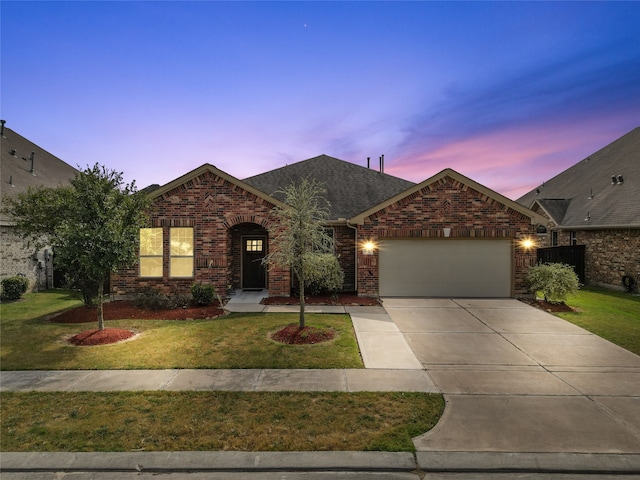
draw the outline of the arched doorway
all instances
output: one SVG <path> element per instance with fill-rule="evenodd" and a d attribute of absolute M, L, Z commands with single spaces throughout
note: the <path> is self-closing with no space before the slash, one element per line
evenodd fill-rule
<path fill-rule="evenodd" d="M 240 223 L 230 228 L 232 249 L 233 267 L 233 287 L 236 289 L 244 289 L 255 290 L 267 288 L 268 283 L 267 278 L 267 269 L 262 263 L 262 259 L 268 254 L 268 231 L 260 225 L 252 223 Z"/>

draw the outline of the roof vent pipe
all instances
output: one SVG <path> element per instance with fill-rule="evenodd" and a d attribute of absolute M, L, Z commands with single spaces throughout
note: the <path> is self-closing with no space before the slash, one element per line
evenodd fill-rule
<path fill-rule="evenodd" d="M 384 173 L 384 155 L 382 155 L 379 157 L 380 165 L 380 173 Z"/>
<path fill-rule="evenodd" d="M 617 183 L 619 184 L 623 184 L 624 182 L 623 176 L 622 175 L 618 175 L 617 178 Z"/>
<path fill-rule="evenodd" d="M 30 158 L 31 162 L 31 166 L 30 173 L 34 176 L 35 176 L 35 172 L 34 167 L 35 161 L 34 156 L 35 158 L 35 152 L 31 152 L 31 156 Z"/>
<path fill-rule="evenodd" d="M 612 175 L 611 177 L 612 183 L 610 184 L 614 185 L 617 184 L 617 180 L 615 175 Z"/>
<path fill-rule="evenodd" d="M 13 177 L 11 174 L 9 183 L 11 187 L 15 187 L 15 185 L 13 183 Z"/>
<path fill-rule="evenodd" d="M 4 129 L 6 121 L 7 120 L 0 120 L 0 136 L 4 137 Z"/>
<path fill-rule="evenodd" d="M 367 157 L 367 167 L 369 170 L 370 166 L 370 157 Z"/>

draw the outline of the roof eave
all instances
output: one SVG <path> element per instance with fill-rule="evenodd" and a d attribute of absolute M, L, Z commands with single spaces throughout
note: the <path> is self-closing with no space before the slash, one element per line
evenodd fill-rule
<path fill-rule="evenodd" d="M 153 200 L 197 177 L 207 172 L 210 172 L 229 182 L 234 184 L 248 192 L 271 203 L 276 206 L 285 207 L 284 203 L 274 197 L 267 194 L 232 176 L 210 164 L 203 164 L 203 165 L 172 181 L 152 191 L 148 194 L 148 198 Z"/>
<path fill-rule="evenodd" d="M 552 228 L 556 230 L 611 230 L 634 229 L 640 229 L 640 224 L 613 224 L 609 225 L 605 224 L 600 224 L 598 225 L 558 225 Z"/>

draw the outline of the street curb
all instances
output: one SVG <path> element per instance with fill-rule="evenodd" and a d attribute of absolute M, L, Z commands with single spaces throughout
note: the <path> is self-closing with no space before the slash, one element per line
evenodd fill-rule
<path fill-rule="evenodd" d="M 607 474 L 640 474 L 640 454 L 572 453 L 466 452 L 417 452 L 416 457 L 421 470 L 425 472 L 515 472 L 558 473 Z"/>
<path fill-rule="evenodd" d="M 305 471 L 408 472 L 415 471 L 417 467 L 414 454 L 407 452 L 229 452 L 78 452 L 74 453 L 60 452 L 0 452 L 0 471 L 11 472 L 50 472 L 95 471 L 181 472 L 214 472 L 251 471 L 256 472 L 279 471 Z"/>

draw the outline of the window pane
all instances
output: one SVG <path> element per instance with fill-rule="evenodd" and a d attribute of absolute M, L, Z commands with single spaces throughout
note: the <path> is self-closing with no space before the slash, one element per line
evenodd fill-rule
<path fill-rule="evenodd" d="M 170 277 L 193 277 L 193 257 L 172 257 L 170 261 Z"/>
<path fill-rule="evenodd" d="M 259 239 L 255 239 L 251 240 L 246 240 L 246 251 L 251 252 L 262 252 L 263 248 L 263 240 Z"/>
<path fill-rule="evenodd" d="M 171 255 L 184 256 L 193 256 L 193 228 L 171 228 L 171 237 L 170 241 L 171 247 Z"/>
<path fill-rule="evenodd" d="M 162 234 L 162 228 L 142 228 L 140 231 L 140 255 L 144 256 L 147 255 L 163 255 Z"/>
<path fill-rule="evenodd" d="M 140 277 L 163 277 L 163 264 L 162 257 L 141 257 L 140 260 Z"/>

